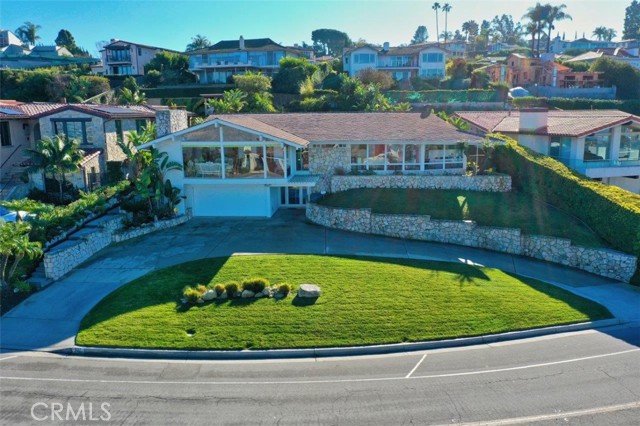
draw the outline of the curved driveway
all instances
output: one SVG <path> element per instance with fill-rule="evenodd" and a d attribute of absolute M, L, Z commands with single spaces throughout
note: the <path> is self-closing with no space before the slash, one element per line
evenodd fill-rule
<path fill-rule="evenodd" d="M 31 350 L 58 350 L 72 347 L 81 320 L 91 308 L 112 291 L 126 283 L 153 270 L 196 259 L 230 255 L 236 253 L 284 253 L 351 254 L 415 258 L 474 263 L 528 276 L 554 283 L 573 292 L 595 300 L 608 307 L 615 316 L 624 322 L 640 321 L 640 289 L 576 270 L 527 258 L 459 246 L 404 240 L 333 230 L 307 223 L 302 210 L 281 210 L 272 219 L 193 219 L 188 223 L 172 229 L 155 233 L 106 248 L 66 276 L 30 298 L 3 316 L 0 322 L 0 349 Z"/>

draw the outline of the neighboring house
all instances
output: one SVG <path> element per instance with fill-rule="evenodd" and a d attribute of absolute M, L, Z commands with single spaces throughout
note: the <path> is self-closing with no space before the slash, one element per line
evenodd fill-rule
<path fill-rule="evenodd" d="M 398 81 L 407 80 L 416 76 L 424 78 L 443 78 L 445 74 L 445 67 L 447 59 L 452 56 L 451 52 L 435 43 L 418 44 L 404 47 L 390 47 L 386 41 L 383 46 L 365 45 L 345 50 L 343 54 L 343 69 L 351 76 L 358 76 L 361 71 L 368 68 L 376 69 L 390 73 L 393 78 Z"/>
<path fill-rule="evenodd" d="M 458 116 L 470 124 L 474 133 L 481 134 L 495 132 L 507 135 L 535 151 L 555 158 L 577 171 L 591 178 L 615 185 L 636 193 L 640 193 L 640 117 L 616 110 L 550 111 L 543 109 L 526 109 L 518 111 L 484 112 L 455 112 Z"/>
<path fill-rule="evenodd" d="M 138 131 L 156 118 L 156 110 L 146 106 L 115 106 L 87 104 L 23 103 L 3 100 L 0 104 L 1 155 L 0 174 L 3 180 L 9 179 L 21 174 L 30 163 L 24 149 L 35 148 L 37 140 L 58 135 L 65 135 L 69 138 L 79 140 L 81 149 L 85 151 L 84 165 L 90 165 L 86 176 L 75 180 L 83 183 L 82 189 L 89 190 L 100 184 L 99 179 L 106 170 L 106 161 L 122 161 L 127 158 L 117 145 L 118 140 L 127 141 L 128 135 L 131 131 Z"/>
<path fill-rule="evenodd" d="M 0 68 L 25 69 L 32 69 L 41 67 L 64 66 L 68 65 L 91 64 L 97 63 L 99 59 L 82 57 L 74 57 L 65 47 L 57 46 L 46 46 L 40 45 L 30 48 L 21 43 L 17 44 L 8 44 L 4 46 L 0 46 Z M 11 37 L 3 39 L 8 41 Z"/>
<path fill-rule="evenodd" d="M 207 48 L 189 52 L 189 70 L 196 74 L 199 82 L 203 84 L 226 84 L 230 82 L 231 76 L 239 74 L 244 74 L 249 71 L 262 73 L 266 75 L 274 75 L 279 69 L 279 61 L 285 57 L 292 57 L 296 58 L 303 57 L 313 62 L 314 60 L 313 49 L 296 46 L 288 47 L 280 45 L 269 38 L 253 39 L 245 39 L 241 36 L 236 40 L 223 40 Z"/>
<path fill-rule="evenodd" d="M 450 53 L 450 57 L 459 58 L 463 58 L 467 56 L 467 52 L 470 45 L 464 40 L 455 40 L 451 41 L 436 43 L 436 45 L 446 49 Z"/>
<path fill-rule="evenodd" d="M 585 38 L 581 38 L 573 41 L 566 41 L 557 36 L 551 42 L 549 52 L 558 54 L 570 49 L 593 50 L 611 48 L 609 49 L 623 48 L 627 50 L 631 55 L 636 56 L 640 55 L 640 42 L 636 39 L 617 41 L 589 40 Z"/>
<path fill-rule="evenodd" d="M 491 53 L 496 52 L 520 48 L 522 46 L 508 44 L 503 42 L 498 41 L 496 42 L 490 43 L 487 47 L 487 52 Z"/>
<path fill-rule="evenodd" d="M 164 136 L 138 148 L 142 149 L 151 146 L 168 153 L 170 159 L 183 165 L 183 171 L 171 171 L 167 176 L 175 187 L 180 188 L 186 199 L 179 207 L 183 211 L 189 208 L 194 216 L 250 216 L 269 217 L 280 207 L 304 207 L 312 192 L 328 191 L 331 174 L 370 170 L 377 174 L 405 173 L 410 174 L 463 174 L 466 170 L 466 160 L 460 142 L 475 144 L 482 142 L 480 137 L 462 132 L 436 116 L 416 113 L 288 113 L 284 114 L 235 114 L 212 116 L 205 123 Z M 173 128 L 186 127 L 184 123 Z"/>
<path fill-rule="evenodd" d="M 566 61 L 566 63 L 583 62 L 590 63 L 594 62 L 602 57 L 629 64 L 640 69 L 640 57 L 632 55 L 626 50 L 622 48 L 618 48 L 614 49 L 599 49 L 595 51 L 586 52 Z"/>
<path fill-rule="evenodd" d="M 93 71 L 99 74 L 107 76 L 118 75 L 128 75 L 141 76 L 145 74 L 144 67 L 147 64 L 154 58 L 156 54 L 161 52 L 182 53 L 173 50 L 115 39 L 111 39 L 111 42 L 103 47 L 101 51 L 101 67 L 95 67 Z"/>
<path fill-rule="evenodd" d="M 18 37 L 10 30 L 0 30 L 0 48 L 6 47 L 10 45 L 22 45 L 23 41 Z"/>

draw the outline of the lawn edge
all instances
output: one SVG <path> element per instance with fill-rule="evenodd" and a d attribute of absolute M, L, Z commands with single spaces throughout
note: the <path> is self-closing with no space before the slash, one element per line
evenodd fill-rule
<path fill-rule="evenodd" d="M 478 336 L 430 341 L 364 346 L 288 349 L 250 350 L 182 350 L 160 349 L 147 349 L 81 346 L 77 345 L 58 352 L 79 356 L 115 358 L 170 359 L 193 360 L 244 360 L 329 357 L 348 356 L 381 355 L 435 349 L 470 346 L 523 339 L 528 338 L 614 326 L 623 323 L 619 318 L 608 319 L 539 328 Z"/>

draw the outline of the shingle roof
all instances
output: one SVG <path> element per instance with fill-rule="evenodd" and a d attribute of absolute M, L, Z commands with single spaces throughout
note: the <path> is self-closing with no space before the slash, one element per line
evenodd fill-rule
<path fill-rule="evenodd" d="M 534 133 L 542 135 L 579 137 L 627 122 L 634 121 L 640 124 L 640 117 L 618 110 L 575 110 L 571 111 L 548 111 L 547 127 L 539 129 Z M 511 134 L 519 133 L 519 125 L 520 111 L 498 111 L 496 112 L 455 112 L 459 117 L 487 132 L 495 132 Z"/>
<path fill-rule="evenodd" d="M 457 142 L 476 142 L 481 141 L 480 137 L 459 131 L 453 126 L 434 115 L 427 115 L 419 113 L 379 113 L 298 113 L 276 114 L 234 114 L 213 116 L 208 119 L 218 119 L 261 132 L 302 145 L 312 142 L 374 141 Z"/>
<path fill-rule="evenodd" d="M 17 119 L 38 118 L 63 111 L 72 110 L 109 119 L 118 118 L 155 118 L 155 109 L 144 105 L 128 105 L 124 106 L 120 105 L 114 106 L 110 105 L 92 104 L 73 104 L 51 103 L 21 103 L 6 101 L 0 101 L 0 118 L 7 119 Z M 20 114 L 15 114 L 8 111 L 14 111 Z"/>

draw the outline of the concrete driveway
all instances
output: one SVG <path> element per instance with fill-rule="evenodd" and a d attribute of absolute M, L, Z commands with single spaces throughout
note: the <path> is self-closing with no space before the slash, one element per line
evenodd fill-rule
<path fill-rule="evenodd" d="M 110 246 L 100 252 L 66 276 L 34 295 L 2 317 L 0 321 L 0 348 L 24 350 L 57 350 L 72 347 L 81 319 L 104 297 L 124 284 L 151 271 L 192 260 L 241 253 L 302 253 L 343 255 L 352 254 L 427 259 L 471 263 L 497 268 L 547 281 L 599 302 L 608 307 L 615 316 L 625 322 L 640 321 L 640 289 L 576 270 L 527 258 L 483 250 L 443 244 L 411 241 L 332 230 L 305 222 L 303 210 L 280 210 L 272 219 L 247 219 L 196 218 L 181 226 Z"/>

